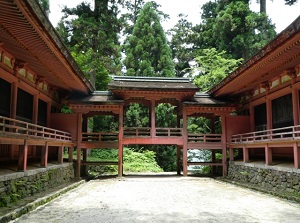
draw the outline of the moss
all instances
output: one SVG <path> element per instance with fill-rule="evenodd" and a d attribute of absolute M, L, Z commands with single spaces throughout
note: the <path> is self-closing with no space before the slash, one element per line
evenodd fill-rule
<path fill-rule="evenodd" d="M 11 202 L 11 197 L 9 195 L 5 195 L 1 197 L 0 200 L 0 207 L 4 207 L 8 206 Z"/>

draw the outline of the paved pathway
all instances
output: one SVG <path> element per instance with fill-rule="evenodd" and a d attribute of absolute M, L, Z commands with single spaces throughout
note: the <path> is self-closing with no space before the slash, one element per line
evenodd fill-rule
<path fill-rule="evenodd" d="M 80 222 L 84 223 L 95 222 L 111 223 L 120 222 L 181 222 L 203 222 L 207 223 L 218 222 L 226 223 L 239 222 L 248 222 L 279 223 L 283 222 L 292 223 L 300 222 L 300 204 L 296 204 L 257 192 L 207 178 L 183 177 L 131 177 L 97 180 L 90 181 L 32 212 L 14 221 L 24 223 L 43 223 Z"/>

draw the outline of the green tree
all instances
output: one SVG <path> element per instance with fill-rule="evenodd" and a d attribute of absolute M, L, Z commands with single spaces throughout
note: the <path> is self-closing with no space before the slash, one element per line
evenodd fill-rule
<path fill-rule="evenodd" d="M 118 18 L 118 6 L 119 2 L 112 0 L 95 0 L 93 10 L 90 4 L 82 3 L 76 7 L 71 9 L 67 8 L 63 8 L 64 16 L 59 23 L 57 30 L 64 42 L 69 48 L 76 61 L 87 75 L 91 79 L 96 78 L 96 90 L 105 90 L 108 79 L 108 74 L 121 74 L 121 64 L 120 60 L 121 56 L 120 48 L 120 44 L 118 40 L 118 35 L 121 29 L 121 24 Z"/>
<path fill-rule="evenodd" d="M 132 35 L 128 39 L 124 46 L 126 55 L 124 62 L 125 67 L 126 66 L 128 76 L 165 76 L 167 77 L 174 76 L 174 64 L 172 60 L 172 56 L 171 51 L 167 43 L 165 34 L 163 29 L 160 23 L 160 19 L 155 10 L 152 2 L 148 2 L 142 9 L 134 27 Z"/>
<path fill-rule="evenodd" d="M 195 84 L 203 91 L 207 91 L 208 90 L 218 83 L 223 79 L 241 64 L 243 60 L 241 59 L 235 60 L 237 59 L 227 59 L 226 53 L 225 51 L 219 52 L 215 48 L 203 49 L 200 55 L 194 59 L 198 65 L 193 71 L 194 73 L 198 73 L 194 80 Z"/>
<path fill-rule="evenodd" d="M 275 27 L 267 17 L 265 14 L 256 13 L 250 10 L 247 0 L 232 0 L 228 5 L 227 0 L 220 0 L 216 10 L 218 15 L 214 18 L 210 17 L 207 21 L 204 34 L 210 41 L 210 45 L 214 46 L 220 53 L 223 49 L 233 58 L 237 59 L 242 58 L 246 60 L 257 52 L 272 39 L 276 36 Z"/>

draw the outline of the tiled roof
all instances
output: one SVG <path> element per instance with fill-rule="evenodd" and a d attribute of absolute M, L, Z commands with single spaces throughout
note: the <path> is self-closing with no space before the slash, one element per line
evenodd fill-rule
<path fill-rule="evenodd" d="M 108 84 L 108 89 L 113 90 L 113 89 L 124 90 L 159 90 L 164 91 L 168 90 L 181 91 L 186 91 L 188 90 L 197 91 L 199 90 L 197 86 L 193 83 L 192 79 L 186 78 L 181 78 L 159 77 L 148 77 L 118 76 L 114 76 L 112 81 Z"/>

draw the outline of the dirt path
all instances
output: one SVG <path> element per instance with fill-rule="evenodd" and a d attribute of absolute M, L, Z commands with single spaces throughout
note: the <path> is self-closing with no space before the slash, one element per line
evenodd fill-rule
<path fill-rule="evenodd" d="M 300 222 L 300 205 L 283 200 L 267 195 L 234 186 L 207 178 L 183 177 L 177 177 L 130 177 L 91 181 L 86 183 L 44 206 L 14 221 L 15 222 L 29 223 L 80 222 L 86 223 L 93 222 L 103 222 L 107 223 L 124 222 L 219 222 L 225 223 L 238 222 L 271 222 L 269 223 L 284 222 L 292 223 Z"/>

